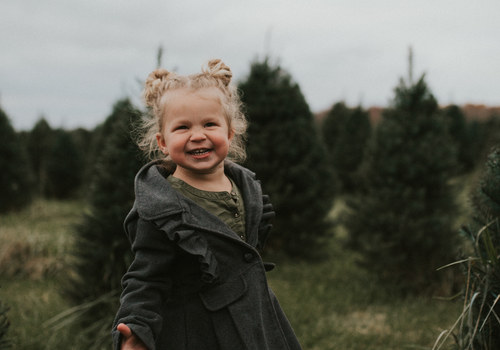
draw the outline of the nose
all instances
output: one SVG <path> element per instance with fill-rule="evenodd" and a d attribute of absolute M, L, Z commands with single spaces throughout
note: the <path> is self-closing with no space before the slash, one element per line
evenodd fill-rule
<path fill-rule="evenodd" d="M 190 140 L 195 142 L 200 141 L 202 141 L 206 139 L 206 136 L 203 129 L 199 128 L 193 128 L 190 138 Z"/>

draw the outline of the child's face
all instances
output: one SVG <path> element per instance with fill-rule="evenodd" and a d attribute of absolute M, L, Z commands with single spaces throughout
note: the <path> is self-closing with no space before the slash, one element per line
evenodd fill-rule
<path fill-rule="evenodd" d="M 168 92 L 164 99 L 166 107 L 164 110 L 162 131 L 157 134 L 158 145 L 164 154 L 169 155 L 179 170 L 187 171 L 192 175 L 210 173 L 223 169 L 223 161 L 227 156 L 233 133 L 229 128 L 218 95 L 216 88 L 206 88 L 197 90 L 180 89 Z"/>

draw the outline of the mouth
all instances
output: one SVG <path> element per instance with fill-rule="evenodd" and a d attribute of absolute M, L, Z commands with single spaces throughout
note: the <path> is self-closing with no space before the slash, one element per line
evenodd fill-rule
<path fill-rule="evenodd" d="M 187 153 L 194 156 L 203 156 L 209 154 L 211 151 L 212 150 L 207 148 L 203 148 L 201 149 L 197 149 L 189 151 Z"/>

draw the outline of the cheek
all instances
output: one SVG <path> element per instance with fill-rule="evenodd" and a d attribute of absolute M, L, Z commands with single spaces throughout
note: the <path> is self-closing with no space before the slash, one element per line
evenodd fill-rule
<path fill-rule="evenodd" d="M 223 135 L 222 133 L 218 139 L 218 142 L 219 146 L 225 150 L 227 150 L 230 146 L 232 138 L 230 134 L 229 136 L 224 133 Z"/>
<path fill-rule="evenodd" d="M 171 136 L 170 136 L 167 143 L 168 149 L 172 151 L 180 150 L 184 149 L 185 146 L 187 142 L 185 138 L 181 136 L 175 135 Z"/>

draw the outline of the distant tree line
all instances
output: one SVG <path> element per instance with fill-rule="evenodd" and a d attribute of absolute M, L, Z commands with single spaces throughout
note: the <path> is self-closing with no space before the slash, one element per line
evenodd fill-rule
<path fill-rule="evenodd" d="M 287 170 L 293 165 L 315 170 L 327 165 L 328 170 L 320 170 L 321 177 L 331 177 L 327 183 L 328 189 L 321 193 L 331 193 L 333 187 L 337 194 L 357 192 L 360 179 L 364 170 L 361 166 L 368 151 L 369 145 L 379 126 L 371 124 L 367 110 L 361 106 L 349 107 L 342 101 L 335 103 L 322 120 L 316 122 L 298 86 L 287 72 L 265 61 L 252 64 L 250 76 L 240 86 L 250 122 L 248 142 L 249 158 L 247 165 L 263 177 L 264 185 L 276 193 L 278 202 L 290 195 L 278 189 L 280 180 L 288 179 L 288 173 L 280 163 L 289 158 L 292 164 L 286 164 Z M 72 130 L 53 128 L 42 115 L 31 130 L 18 132 L 13 129 L 9 118 L 0 107 L 0 130 L 3 141 L 0 148 L 3 171 L 1 191 L 10 200 L 2 200 L 0 211 L 16 210 L 29 203 L 32 198 L 40 197 L 57 199 L 80 198 L 85 195 L 92 181 L 96 161 L 104 142 L 102 133 L 103 123 L 92 130 L 80 128 Z M 499 142 L 500 116 L 492 115 L 484 121 L 466 120 L 464 112 L 457 104 L 441 108 L 436 107 L 456 149 L 456 164 L 454 175 L 469 173 L 484 162 L 491 147 Z M 304 157 L 300 147 L 319 159 L 311 159 L 312 165 L 305 162 L 312 156 Z M 304 135 L 305 144 L 289 132 L 298 129 L 297 136 Z M 384 121 L 392 107 L 384 109 Z M 288 157 L 281 157 L 285 153 L 280 148 L 286 149 Z M 288 143 L 278 141 L 283 137 L 284 141 L 294 139 Z M 126 99 L 131 107 L 139 110 Z M 274 170 L 287 173 L 281 175 Z"/>

